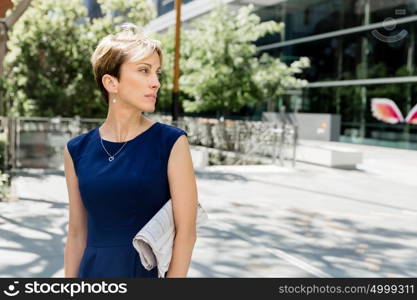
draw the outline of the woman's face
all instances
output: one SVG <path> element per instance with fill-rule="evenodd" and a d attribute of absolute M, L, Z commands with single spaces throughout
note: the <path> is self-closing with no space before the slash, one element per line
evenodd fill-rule
<path fill-rule="evenodd" d="M 146 112 L 152 112 L 155 110 L 155 106 L 157 93 L 160 87 L 159 77 L 161 72 L 160 59 L 158 53 L 155 52 L 146 58 L 136 62 L 124 62 L 121 66 L 119 81 L 117 91 L 117 96 L 124 102 L 137 108 L 138 110 Z"/>

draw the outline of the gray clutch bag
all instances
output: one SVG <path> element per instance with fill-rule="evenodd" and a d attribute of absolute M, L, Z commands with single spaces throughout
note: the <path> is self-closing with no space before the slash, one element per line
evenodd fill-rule
<path fill-rule="evenodd" d="M 140 257 L 141 262 L 145 269 L 150 270 L 157 266 L 158 268 L 158 277 L 165 277 L 165 274 L 168 269 L 171 260 L 172 254 L 173 243 L 175 235 L 175 229 L 172 206 L 172 200 L 170 199 L 135 236 L 132 242 Z M 208 220 L 208 214 L 203 208 L 200 203 L 198 203 L 196 223 L 197 228 L 205 224 Z"/>

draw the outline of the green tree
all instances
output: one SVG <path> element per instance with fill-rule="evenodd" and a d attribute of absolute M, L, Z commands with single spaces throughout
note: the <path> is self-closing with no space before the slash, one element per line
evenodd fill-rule
<path fill-rule="evenodd" d="M 34 0 L 31 6 L 13 27 L 8 44 L 9 52 L 5 60 L 6 74 L 2 84 L 6 93 L 5 99 L 9 101 L 9 115 L 14 116 L 20 115 L 27 116 L 72 116 L 76 115 L 94 117 L 103 115 L 107 109 L 96 86 L 91 69 L 90 58 L 94 48 L 102 37 L 114 31 L 115 26 L 126 21 L 132 22 L 142 26 L 150 21 L 156 14 L 146 0 L 98 0 L 103 16 L 92 20 L 88 18 L 86 9 L 81 0 L 56 1 L 52 0 Z"/>
<path fill-rule="evenodd" d="M 268 53 L 263 53 L 259 60 L 256 60 L 254 74 L 253 78 L 259 88 L 259 98 L 270 102 L 276 100 L 288 90 L 294 89 L 298 89 L 307 85 L 307 81 L 296 78 L 296 74 L 302 73 L 304 69 L 310 67 L 310 60 L 306 57 L 302 57 L 298 60 L 293 62 L 288 66 L 279 59 L 272 57 Z"/>
<path fill-rule="evenodd" d="M 278 59 L 265 54 L 258 59 L 255 41 L 267 34 L 279 34 L 283 28 L 283 23 L 279 24 L 273 21 L 261 22 L 260 18 L 253 11 L 253 5 L 245 6 L 236 11 L 231 9 L 226 5 L 220 5 L 208 15 L 194 21 L 188 29 L 184 29 L 182 34 L 181 59 L 181 73 L 180 82 L 181 90 L 184 94 L 184 111 L 191 112 L 219 111 L 222 115 L 226 116 L 231 112 L 235 112 L 245 106 L 251 106 L 276 96 L 286 89 L 302 86 L 306 82 L 295 79 L 294 75 L 308 66 L 308 60 L 304 58 L 288 67 Z M 166 55 L 172 59 L 174 48 L 165 45 Z M 168 31 L 165 41 L 173 44 L 172 31 Z M 167 77 L 172 77 L 172 72 L 168 69 Z"/>

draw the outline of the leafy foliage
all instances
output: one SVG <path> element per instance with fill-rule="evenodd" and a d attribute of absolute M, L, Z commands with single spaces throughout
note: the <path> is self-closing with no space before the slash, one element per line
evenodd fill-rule
<path fill-rule="evenodd" d="M 181 71 L 180 86 L 184 96 L 184 111 L 189 112 L 219 111 L 224 115 L 238 110 L 245 106 L 253 106 L 259 102 L 282 94 L 286 89 L 302 87 L 306 82 L 295 78 L 294 75 L 301 72 L 305 68 L 309 66 L 309 60 L 305 57 L 289 66 L 283 63 L 277 58 L 272 57 L 265 53 L 258 59 L 255 41 L 267 34 L 278 34 L 283 28 L 283 24 L 279 24 L 273 21 L 261 22 L 260 18 L 253 12 L 254 7 L 251 5 L 243 7 L 236 11 L 228 9 L 226 5 L 220 5 L 208 15 L 198 19 L 191 24 L 189 29 L 183 29 L 181 47 Z M 169 47 L 173 41 L 173 29 L 166 34 L 164 45 L 168 61 L 172 61 L 174 47 Z M 172 70 L 167 70 L 171 72 L 166 76 L 168 85 L 172 85 Z"/>
<path fill-rule="evenodd" d="M 18 21 L 10 34 L 10 39 L 8 44 L 9 52 L 6 58 L 6 76 L 0 84 L 5 89 L 9 107 L 8 111 L 10 116 L 69 116 L 102 117 L 107 111 L 93 77 L 90 61 L 91 54 L 100 39 L 114 30 L 115 25 L 128 21 L 143 26 L 155 16 L 153 9 L 146 0 L 98 0 L 103 17 L 90 19 L 81 0 L 56 1 L 52 0 L 33 0 L 32 5 Z M 253 11 L 252 4 L 233 11 L 223 4 L 212 10 L 209 14 L 194 21 L 190 26 L 182 29 L 180 88 L 184 111 L 189 112 L 219 112 L 225 115 L 278 97 L 287 90 L 303 86 L 306 82 L 294 77 L 310 64 L 307 58 L 302 58 L 289 66 L 265 53 L 258 55 L 255 42 L 267 34 L 279 34 L 284 26 L 273 21 L 263 22 Z M 162 41 L 164 56 L 162 83 L 158 99 L 158 110 L 170 111 L 173 80 L 173 62 L 175 46 L 174 31 L 172 27 L 167 33 L 154 36 Z"/>
<path fill-rule="evenodd" d="M 90 19 L 81 0 L 56 1 L 52 0 L 33 0 L 32 4 L 15 25 L 10 35 L 8 44 L 9 52 L 5 60 L 6 74 L 3 84 L 9 104 L 9 115 L 14 116 L 22 115 L 27 116 L 72 116 L 76 115 L 92 117 L 102 116 L 107 109 L 96 86 L 93 76 L 90 61 L 91 55 L 100 39 L 114 30 L 115 25 L 128 21 L 141 25 L 146 24 L 155 14 L 151 7 L 146 0 L 133 0 L 129 1 L 117 0 L 98 0 L 104 16 L 100 18 Z"/>

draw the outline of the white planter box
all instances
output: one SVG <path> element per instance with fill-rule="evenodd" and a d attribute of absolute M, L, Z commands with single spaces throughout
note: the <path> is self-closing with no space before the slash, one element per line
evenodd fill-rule
<path fill-rule="evenodd" d="M 357 164 L 362 163 L 363 159 L 363 152 L 354 149 L 338 146 L 330 146 L 326 145 L 322 146 L 314 145 L 304 145 L 302 144 L 297 146 L 296 153 L 296 160 L 304 162 L 317 164 L 326 166 L 331 167 L 349 169 L 355 169 Z"/>
<path fill-rule="evenodd" d="M 192 146 L 190 147 L 192 159 L 194 168 L 203 168 L 209 165 L 209 157 L 207 149 L 205 149 L 205 147 Z"/>

